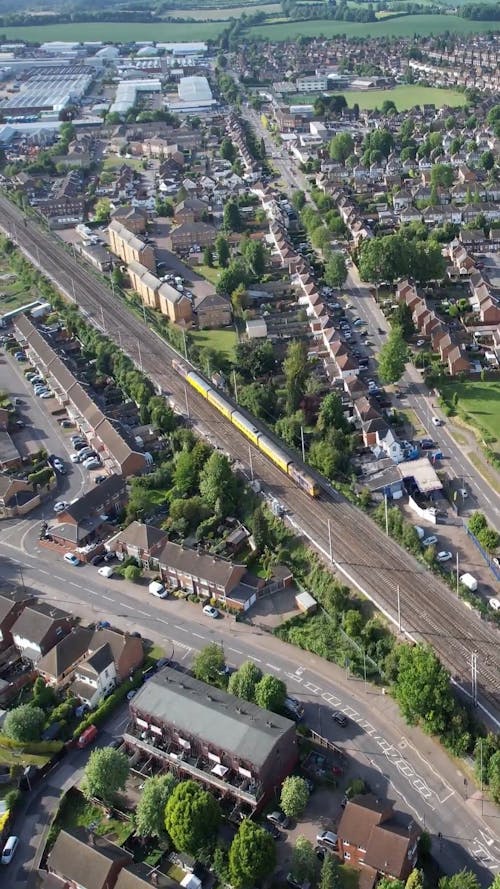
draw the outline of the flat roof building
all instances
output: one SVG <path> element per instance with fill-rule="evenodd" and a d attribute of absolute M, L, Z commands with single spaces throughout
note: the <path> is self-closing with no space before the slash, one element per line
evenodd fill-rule
<path fill-rule="evenodd" d="M 171 668 L 166 668 L 153 677 L 140 689 L 130 706 L 131 722 L 124 739 L 127 746 L 142 749 L 160 765 L 185 779 L 190 777 L 203 783 L 218 796 L 233 798 L 248 814 L 263 806 L 296 764 L 298 752 L 295 724 L 289 719 L 261 708 Z"/>

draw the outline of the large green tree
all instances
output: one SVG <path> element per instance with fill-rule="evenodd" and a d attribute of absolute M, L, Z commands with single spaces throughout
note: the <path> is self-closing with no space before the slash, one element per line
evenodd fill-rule
<path fill-rule="evenodd" d="M 341 398 L 337 392 L 330 392 L 323 398 L 318 416 L 317 425 L 319 430 L 324 432 L 332 428 L 347 430 L 348 423 L 344 415 L 344 409 Z"/>
<path fill-rule="evenodd" d="M 201 681 L 223 688 L 227 684 L 225 674 L 225 659 L 223 646 L 213 641 L 198 652 L 193 661 L 192 668 L 195 677 Z"/>
<path fill-rule="evenodd" d="M 339 863 L 336 857 L 327 853 L 325 855 L 321 870 L 321 875 L 319 885 L 319 889 L 342 889 L 342 882 L 339 869 Z"/>
<path fill-rule="evenodd" d="M 255 687 L 255 702 L 262 708 L 275 712 L 280 712 L 283 708 L 286 696 L 286 686 L 284 682 L 278 678 L 270 674 L 265 674 L 260 680 Z"/>
<path fill-rule="evenodd" d="M 283 369 L 286 381 L 287 398 L 286 405 L 288 415 L 292 414 L 298 409 L 300 401 L 303 395 L 305 382 L 308 372 L 308 368 L 307 351 L 304 343 L 300 341 L 294 340 L 288 344 L 286 356 L 283 363 Z"/>
<path fill-rule="evenodd" d="M 232 472 L 231 466 L 226 456 L 217 451 L 214 451 L 200 473 L 199 485 L 200 493 L 206 506 L 210 509 L 222 515 L 228 515 L 236 506 L 237 482 Z"/>
<path fill-rule="evenodd" d="M 439 889 L 480 889 L 480 883 L 477 876 L 471 871 L 464 869 L 463 870 L 450 876 L 445 876 L 440 879 L 438 885 Z"/>
<path fill-rule="evenodd" d="M 243 243 L 241 250 L 246 265 L 249 272 L 255 279 L 260 280 L 264 274 L 266 266 L 266 251 L 262 241 L 248 239 Z"/>
<path fill-rule="evenodd" d="M 163 837 L 166 833 L 165 826 L 165 810 L 167 802 L 177 784 L 177 780 L 173 774 L 169 772 L 159 776 L 153 776 L 145 781 L 141 795 L 136 807 L 135 820 L 136 833 L 141 836 Z"/>
<path fill-rule="evenodd" d="M 218 265 L 222 268 L 226 268 L 229 262 L 230 256 L 230 249 L 229 244 L 226 238 L 221 234 L 219 234 L 216 239 L 215 244 L 215 248 L 217 256 Z"/>
<path fill-rule="evenodd" d="M 23 704 L 9 711 L 5 718 L 3 726 L 3 731 L 5 735 L 15 741 L 23 743 L 39 741 L 41 737 L 46 718 L 44 711 L 41 707 L 33 706 L 29 704 Z"/>
<path fill-rule="evenodd" d="M 354 141 L 352 137 L 349 133 L 337 133 L 330 141 L 328 147 L 330 158 L 339 163 L 344 163 L 353 152 L 354 146 Z"/>
<path fill-rule="evenodd" d="M 107 804 L 112 804 L 116 798 L 118 791 L 124 790 L 130 770 L 127 757 L 121 752 L 110 747 L 106 747 L 92 751 L 86 766 L 81 785 L 82 791 L 87 798 L 97 797 Z"/>
<path fill-rule="evenodd" d="M 397 647 L 398 669 L 394 687 L 394 694 L 399 704 L 403 716 L 410 725 L 421 722 L 426 730 L 435 734 L 443 734 L 446 730 L 455 707 L 450 685 L 450 675 L 431 648 L 421 645 L 410 646 L 405 644 Z"/>
<path fill-rule="evenodd" d="M 344 285 L 347 275 L 347 266 L 343 255 L 339 252 L 334 252 L 327 261 L 324 272 L 324 279 L 327 285 L 331 287 L 340 288 Z"/>
<path fill-rule="evenodd" d="M 394 326 L 391 330 L 386 341 L 379 352 L 378 363 L 378 370 L 381 381 L 386 384 L 396 383 L 401 377 L 405 370 L 405 366 L 409 356 L 408 347 L 405 341 L 402 329 L 398 326 Z"/>
<path fill-rule="evenodd" d="M 223 226 L 226 231 L 233 232 L 240 232 L 243 228 L 243 224 L 238 204 L 233 200 L 231 199 L 225 203 L 223 214 Z"/>
<path fill-rule="evenodd" d="M 261 827 L 247 818 L 241 824 L 230 848 L 229 857 L 229 871 L 232 885 L 236 887 L 246 887 L 258 885 L 266 877 L 273 873 L 276 863 L 276 848 L 272 837 Z"/>
<path fill-rule="evenodd" d="M 246 661 L 236 672 L 231 675 L 228 687 L 229 692 L 243 699 L 251 702 L 255 702 L 255 690 L 262 677 L 262 672 L 253 661 Z"/>
<path fill-rule="evenodd" d="M 165 811 L 165 825 L 168 833 L 177 849 L 195 856 L 202 850 L 211 848 L 215 842 L 221 817 L 219 805 L 211 794 L 193 781 L 189 780 L 178 784 L 168 799 Z"/>
<path fill-rule="evenodd" d="M 291 870 L 292 875 L 297 882 L 301 884 L 308 882 L 309 883 L 314 883 L 318 867 L 317 859 L 311 842 L 303 836 L 298 836 L 292 853 Z"/>
<path fill-rule="evenodd" d="M 301 777 L 292 775 L 286 778 L 283 782 L 281 790 L 280 803 L 282 809 L 285 814 L 292 818 L 297 818 L 305 809 L 307 805 L 309 797 L 309 790 L 306 781 Z"/>

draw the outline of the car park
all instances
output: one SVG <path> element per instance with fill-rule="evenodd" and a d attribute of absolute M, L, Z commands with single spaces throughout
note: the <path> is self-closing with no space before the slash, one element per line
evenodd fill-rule
<path fill-rule="evenodd" d="M 346 726 L 348 721 L 346 715 L 340 711 L 334 710 L 331 715 L 333 720 L 342 727 Z"/>
<path fill-rule="evenodd" d="M 63 558 L 67 562 L 74 567 L 78 567 L 81 563 L 79 558 L 72 553 L 66 553 Z"/>
<path fill-rule="evenodd" d="M 449 551 L 439 551 L 436 556 L 436 560 L 441 563 L 443 563 L 452 559 L 453 557 L 451 552 Z"/>
<path fill-rule="evenodd" d="M 425 547 L 436 545 L 438 541 L 438 539 L 436 535 L 429 535 L 422 540 L 422 546 Z"/>
<path fill-rule="evenodd" d="M 286 815 L 280 810 L 277 810 L 267 814 L 266 818 L 269 822 L 282 829 L 286 829 L 290 826 L 290 822 Z"/>
<path fill-rule="evenodd" d="M 203 614 L 213 619 L 217 618 L 219 616 L 219 612 L 218 609 L 210 605 L 205 605 L 203 608 Z"/>

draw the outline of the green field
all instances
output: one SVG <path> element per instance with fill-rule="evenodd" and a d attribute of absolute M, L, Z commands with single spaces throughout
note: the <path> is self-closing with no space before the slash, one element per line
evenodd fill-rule
<path fill-rule="evenodd" d="M 259 12 L 271 13 L 278 13 L 280 10 L 280 4 L 276 2 L 274 3 L 265 3 L 253 5 L 251 7 L 239 5 L 233 7 L 219 8 L 196 8 L 179 10 L 178 14 L 185 18 L 189 17 L 197 21 L 214 20 L 214 21 L 227 20 L 231 18 L 237 18 L 245 12 L 247 15 Z"/>
<path fill-rule="evenodd" d="M 151 23 L 142 23 L 128 22 L 124 23 L 104 22 L 73 23 L 36 26 L 17 26 L 2 28 L 2 32 L 8 41 L 12 39 L 33 42 L 58 41 L 81 41 L 128 42 L 136 40 L 149 40 L 171 42 L 200 41 L 215 39 L 225 26 L 225 22 L 221 22 Z"/>
<path fill-rule="evenodd" d="M 196 331 L 191 334 L 194 341 L 199 348 L 207 347 L 225 353 L 230 359 L 234 359 L 234 349 L 238 341 L 237 334 L 233 328 L 222 330 L 206 330 Z"/>
<path fill-rule="evenodd" d="M 481 431 L 488 433 L 496 439 L 497 447 L 500 443 L 500 382 L 494 381 L 484 381 L 478 380 L 453 381 L 442 383 L 439 388 L 447 401 L 451 403 L 455 392 L 458 396 L 457 410 L 463 410 L 467 415 L 467 419 Z"/>
<path fill-rule="evenodd" d="M 356 103 L 361 110 L 372 110 L 376 108 L 380 108 L 385 100 L 391 100 L 395 102 L 398 111 L 404 111 L 417 105 L 432 104 L 439 108 L 445 105 L 452 107 L 459 107 L 467 103 L 464 94 L 457 91 L 416 85 L 407 85 L 384 90 L 354 91 L 354 90 L 338 92 L 334 90 L 334 94 L 344 95 L 350 108 Z M 292 104 L 312 104 L 321 94 L 317 93 L 307 94 L 291 95 L 287 100 Z"/>
<path fill-rule="evenodd" d="M 367 23 L 339 22 L 327 20 L 307 21 L 276 25 L 259 25 L 249 30 L 251 35 L 274 41 L 288 40 L 301 36 L 306 37 L 323 36 L 327 38 L 342 35 L 349 37 L 407 37 L 415 34 L 424 36 L 443 33 L 447 31 L 464 34 L 500 30 L 500 22 L 471 21 L 455 15 L 443 15 L 432 14 L 428 15 L 405 16 L 398 18 L 390 18 L 377 22 Z"/>

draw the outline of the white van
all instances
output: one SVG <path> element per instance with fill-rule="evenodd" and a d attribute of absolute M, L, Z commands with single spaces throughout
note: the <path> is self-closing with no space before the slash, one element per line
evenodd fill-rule
<path fill-rule="evenodd" d="M 10 864 L 16 852 L 19 841 L 18 837 L 14 836 L 10 836 L 7 841 L 4 847 L 1 858 L 1 864 Z"/>
<path fill-rule="evenodd" d="M 494 597 L 490 599 L 489 600 L 489 605 L 493 610 L 498 611 L 500 610 L 500 599 Z"/>
<path fill-rule="evenodd" d="M 151 594 L 156 597 L 164 599 L 168 597 L 168 592 L 165 588 L 161 583 L 156 581 L 152 581 L 149 585 L 148 589 Z"/>
<path fill-rule="evenodd" d="M 460 581 L 467 589 L 473 592 L 477 591 L 478 583 L 475 577 L 469 573 L 465 573 L 459 577 Z"/>
<path fill-rule="evenodd" d="M 103 566 L 98 569 L 98 573 L 102 576 L 106 578 L 110 578 L 114 575 L 114 571 L 113 567 L 109 565 L 104 565 L 106 566 Z"/>

